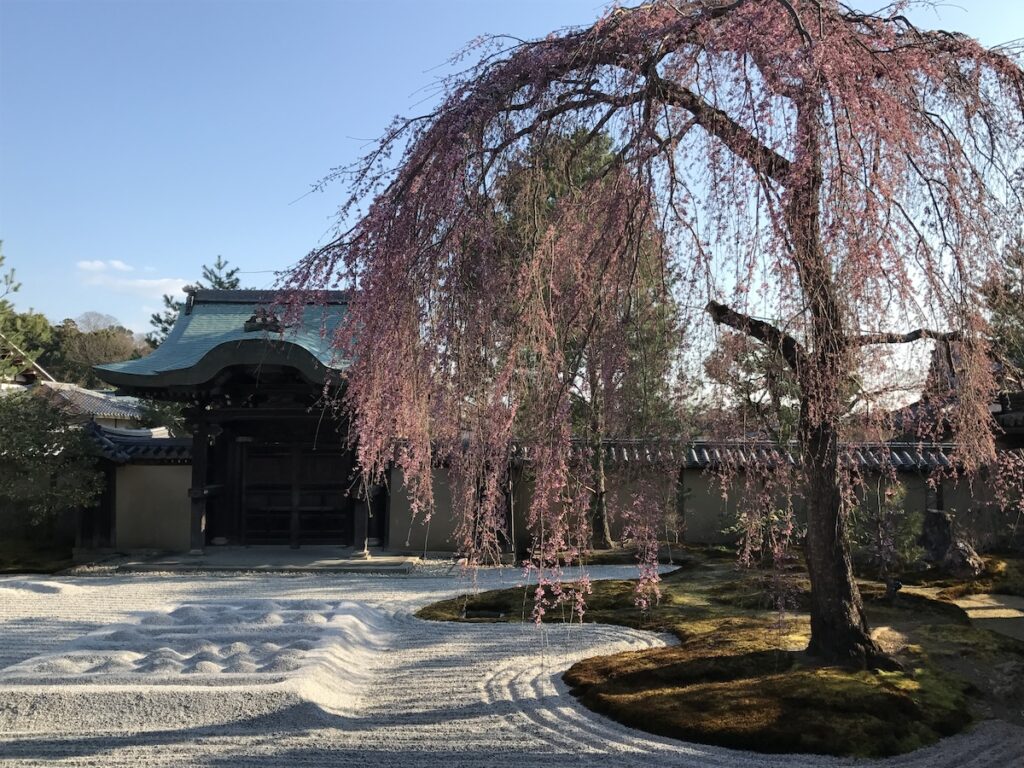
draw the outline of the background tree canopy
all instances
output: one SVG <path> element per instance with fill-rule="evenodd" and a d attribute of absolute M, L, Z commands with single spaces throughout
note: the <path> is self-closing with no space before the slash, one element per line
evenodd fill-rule
<path fill-rule="evenodd" d="M 0 395 L 0 434 L 3 438 L 0 448 L 0 506 L 10 510 L 10 516 L 20 523 L 39 525 L 53 521 L 59 514 L 95 503 L 103 487 L 102 475 L 96 468 L 92 444 L 85 431 L 71 424 L 64 414 L 44 399 L 27 393 Z"/>
<path fill-rule="evenodd" d="M 648 244 L 638 259 L 636 278 L 630 292 L 607 299 L 621 304 L 608 309 L 620 319 L 614 328 L 594 328 L 590 339 L 569 328 L 565 337 L 566 369 L 574 433 L 586 436 L 594 451 L 587 491 L 591 497 L 591 522 L 595 547 L 612 547 L 608 515 L 604 454 L 598 447 L 608 436 L 631 437 L 678 432 L 681 428 L 673 373 L 679 361 L 677 350 L 682 340 L 672 293 L 673 276 L 662 272 L 658 257 L 659 233 L 652 227 Z M 553 137 L 534 148 L 527 147 L 520 162 L 496 182 L 496 227 L 501 241 L 496 250 L 515 265 L 524 263 L 559 222 L 560 207 L 598 179 L 613 160 L 611 137 L 602 134 L 592 138 L 580 130 L 572 135 Z M 532 411 L 531 398 L 523 398 L 514 429 L 518 435 L 530 431 L 538 415 Z"/>
<path fill-rule="evenodd" d="M 1002 360 L 1014 369 L 1011 373 L 1016 381 L 1020 383 L 1024 365 L 1024 235 L 1018 232 L 1008 237 L 1004 247 L 1002 263 L 983 283 L 982 291 L 990 311 L 990 326 L 994 349 Z"/>
<path fill-rule="evenodd" d="M 99 311 L 89 311 L 74 319 L 67 319 L 53 326 L 45 316 L 32 310 L 17 312 L 9 299 L 19 289 L 13 270 L 3 273 L 3 254 L 0 255 L 0 333 L 57 380 L 91 388 L 105 388 L 105 383 L 91 370 L 97 365 L 137 358 L 146 355 L 164 338 L 176 319 L 182 305 L 170 296 L 164 296 L 166 311 L 152 317 L 154 329 L 143 341 L 129 329 L 122 326 L 117 318 Z M 202 280 L 198 285 L 221 289 L 235 289 L 239 287 L 238 268 L 230 268 L 228 261 L 218 256 L 214 264 L 203 266 Z M 149 422 L 155 426 L 176 425 L 180 428 L 180 415 L 175 408 L 166 409 L 154 404 Z M 5 369 L 0 361 L 0 380 L 13 372 Z"/>

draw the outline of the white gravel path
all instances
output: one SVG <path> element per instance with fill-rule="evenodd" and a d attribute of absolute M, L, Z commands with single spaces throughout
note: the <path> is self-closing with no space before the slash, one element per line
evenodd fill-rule
<path fill-rule="evenodd" d="M 433 623 L 412 616 L 419 606 L 473 588 L 460 578 L 427 571 L 408 576 L 320 575 L 143 575 L 66 578 L 0 578 L 0 766 L 248 766 L 294 768 L 307 765 L 416 766 L 661 766 L 688 768 L 760 768 L 768 766 L 900 766 L 906 768 L 1007 768 L 1024 765 L 1024 729 L 992 721 L 926 750 L 886 761 L 846 761 L 809 756 L 764 756 L 660 739 L 623 727 L 580 707 L 562 684 L 560 674 L 578 658 L 661 644 L 667 639 L 648 633 L 600 625 L 553 626 Z M 481 589 L 517 583 L 519 572 L 503 570 L 479 574 Z M 593 568 L 594 578 L 630 575 L 630 568 Z"/>

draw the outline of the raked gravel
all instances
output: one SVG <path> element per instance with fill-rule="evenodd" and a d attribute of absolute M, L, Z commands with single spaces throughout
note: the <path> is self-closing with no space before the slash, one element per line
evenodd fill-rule
<path fill-rule="evenodd" d="M 473 583 L 434 565 L 405 576 L 166 574 L 0 578 L 0 766 L 303 766 L 552 766 L 724 768 L 856 765 L 913 768 L 1006 768 L 1024 766 L 1024 729 L 993 720 L 917 753 L 882 761 L 851 761 L 812 756 L 766 756 L 661 739 L 618 725 L 581 707 L 567 691 L 560 674 L 579 658 L 670 643 L 665 636 L 605 625 L 460 624 L 425 622 L 412 616 L 418 607 L 461 592 L 519 584 L 521 573 L 512 569 L 481 571 Z M 603 567 L 590 571 L 594 578 L 632 575 L 630 568 Z"/>

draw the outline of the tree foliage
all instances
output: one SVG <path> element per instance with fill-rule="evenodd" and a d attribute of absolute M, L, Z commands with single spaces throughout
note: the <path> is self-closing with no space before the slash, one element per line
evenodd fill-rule
<path fill-rule="evenodd" d="M 97 471 L 89 438 L 82 429 L 71 424 L 67 417 L 43 398 L 25 393 L 0 396 L 0 434 L 4 435 L 0 449 L 0 505 L 11 509 L 19 520 L 35 525 L 51 521 L 59 514 L 95 503 L 102 489 L 102 475 Z"/>
<path fill-rule="evenodd" d="M 657 250 L 659 233 L 652 228 L 649 245 L 640 254 L 632 290 L 617 297 L 626 304 L 613 310 L 623 319 L 613 333 L 599 328 L 590 340 L 575 333 L 564 338 L 568 367 L 565 372 L 575 433 L 586 436 L 591 452 L 591 470 L 586 482 L 591 499 L 591 521 L 594 545 L 603 548 L 612 546 L 607 500 L 604 454 L 600 447 L 606 437 L 646 435 L 670 429 L 676 417 L 671 375 L 680 339 L 671 295 L 664 284 L 672 279 L 661 273 Z M 513 264 L 525 263 L 558 219 L 560 206 L 600 177 L 612 159 L 610 137 L 579 132 L 572 135 L 552 138 L 535 148 L 527 148 L 520 163 L 512 167 L 496 185 L 497 247 Z M 523 403 L 517 414 L 515 431 L 533 431 L 532 419 L 548 417 Z"/>
<path fill-rule="evenodd" d="M 787 445 L 795 438 L 799 417 L 799 388 L 792 370 L 777 352 L 740 333 L 725 332 L 704 362 L 705 371 L 710 381 L 721 386 L 725 409 L 734 409 L 733 419 L 721 419 L 732 423 L 732 429 L 738 434 L 764 436 L 781 445 Z"/>
<path fill-rule="evenodd" d="M 44 315 L 30 310 L 26 312 L 17 312 L 8 297 L 17 292 L 21 286 L 15 278 L 15 271 L 12 269 L 0 275 L 0 344 L 0 349 L 7 349 L 8 353 L 14 352 L 14 348 L 20 351 L 7 358 L 0 358 L 0 380 L 7 380 L 20 372 L 22 364 L 15 364 L 22 353 L 30 360 L 37 360 L 52 343 L 53 334 L 49 321 Z M 0 272 L 5 258 L 0 251 Z"/>
<path fill-rule="evenodd" d="M 150 398 L 140 398 L 141 414 L 140 426 L 146 428 L 166 428 L 172 437 L 187 436 L 191 434 L 190 428 L 185 417 L 185 405 L 179 402 L 159 400 Z"/>
<path fill-rule="evenodd" d="M 989 319 L 994 350 L 1002 361 L 1012 367 L 1018 378 L 1024 370 L 1024 235 L 1018 234 L 1010 238 L 1003 250 L 1002 264 L 983 282 L 983 292 L 990 314 Z"/>
<path fill-rule="evenodd" d="M 148 350 L 139 344 L 130 330 L 121 326 L 116 317 L 96 311 L 85 312 L 76 320 L 65 319 L 60 325 L 53 326 L 43 314 L 33 311 L 17 312 L 6 297 L 20 288 L 12 270 L 4 275 L 0 295 L 0 331 L 8 343 L 14 345 L 29 359 L 37 362 L 58 380 L 90 387 L 102 386 L 102 381 L 91 371 L 94 365 L 125 360 L 139 356 Z M 0 378 L 10 374 L 12 370 L 4 370 L 0 361 Z M 0 253 L 0 268 L 4 258 Z"/>
<path fill-rule="evenodd" d="M 1 334 L 0 345 L 6 340 L 7 345 L 15 341 L 11 337 L 11 319 L 13 315 L 13 308 L 8 297 L 19 289 L 20 285 L 16 280 L 13 268 L 3 273 L 4 257 L 0 249 L 0 336 Z M 15 372 L 10 362 L 4 358 L 0 358 L 0 380 L 8 379 Z M 0 248 L 2 248 L 2 241 L 0 241 Z"/>
<path fill-rule="evenodd" d="M 21 285 L 16 280 L 15 271 L 13 268 L 5 272 L 0 271 L 0 317 L 11 311 L 11 306 L 6 297 L 18 291 Z M 0 241 L 0 270 L 2 270 L 5 261 L 2 251 L 2 241 Z"/>
<path fill-rule="evenodd" d="M 93 371 L 93 366 L 137 358 L 150 350 L 139 342 L 130 330 L 121 326 L 115 318 L 94 312 L 84 314 L 84 327 L 80 326 L 79 321 L 67 319 L 52 329 L 52 338 L 39 358 L 40 363 L 58 380 L 77 384 L 89 388 L 103 387 L 104 383 Z"/>
<path fill-rule="evenodd" d="M 957 446 L 953 464 L 969 474 L 995 459 L 988 407 L 994 388 L 978 286 L 999 254 L 994 243 L 1020 214 L 1023 77 L 1014 59 L 959 34 L 918 30 L 901 13 L 910 3 L 897 1 L 875 15 L 856 12 L 833 0 L 656 0 L 637 7 L 613 9 L 592 25 L 505 47 L 501 40 L 484 43 L 480 63 L 448 82 L 443 103 L 428 115 L 396 122 L 364 160 L 338 173 L 351 184 L 338 237 L 292 270 L 288 285 L 313 290 L 337 284 L 358 288 L 334 345 L 351 361 L 346 392 L 364 472 L 375 476 L 397 460 L 418 506 L 430 507 L 432 464 L 441 453 L 456 478 L 455 505 L 477 533 L 465 545 L 473 560 L 492 539 L 478 533 L 504 520 L 500 478 L 521 407 L 539 414 L 522 433 L 535 479 L 529 514 L 534 538 L 533 564 L 546 576 L 554 571 L 580 520 L 582 479 L 572 449 L 571 384 L 579 355 L 620 357 L 640 265 L 653 245 L 660 274 L 680 276 L 672 297 L 698 356 L 723 325 L 763 345 L 783 360 L 798 388 L 798 480 L 808 511 L 806 556 L 812 584 L 810 652 L 828 658 L 875 664 L 881 656 L 869 634 L 851 565 L 847 529 L 854 489 L 842 447 L 852 436 L 887 435 L 884 403 L 871 400 L 870 381 L 894 363 L 888 345 L 931 339 L 958 340 L 962 365 L 957 409 L 946 416 Z M 591 138 L 612 136 L 608 158 L 588 182 L 558 199 L 532 249 L 509 260 L 493 212 L 503 181 L 525 156 L 578 131 Z M 856 420 L 847 417 L 853 389 L 863 404 Z M 365 214 L 349 220 L 371 198 Z"/>

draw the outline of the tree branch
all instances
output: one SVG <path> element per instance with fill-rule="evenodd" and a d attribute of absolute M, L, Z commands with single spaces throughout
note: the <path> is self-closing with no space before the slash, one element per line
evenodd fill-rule
<path fill-rule="evenodd" d="M 805 354 L 798 341 L 769 323 L 738 312 L 721 303 L 712 300 L 706 305 L 705 310 L 716 324 L 726 325 L 759 341 L 780 354 L 791 369 L 798 373 L 804 368 Z"/>
<path fill-rule="evenodd" d="M 762 173 L 780 183 L 785 183 L 792 167 L 789 160 L 768 146 L 743 126 L 699 95 L 671 81 L 666 80 L 651 71 L 648 75 L 649 86 L 658 100 L 670 105 L 679 107 L 691 113 L 695 121 L 711 134 L 723 142 L 731 151 L 751 165 L 755 171 Z"/>
<path fill-rule="evenodd" d="M 959 341 L 963 337 L 959 331 L 942 332 L 921 328 L 904 333 L 886 332 L 861 334 L 852 338 L 852 343 L 856 346 L 864 346 L 878 344 L 897 344 L 908 343 L 922 339 L 929 339 L 946 342 Z"/>

